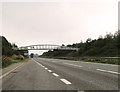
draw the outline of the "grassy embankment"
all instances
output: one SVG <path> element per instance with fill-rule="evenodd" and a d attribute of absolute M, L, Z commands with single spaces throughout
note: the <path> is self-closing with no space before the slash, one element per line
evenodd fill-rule
<path fill-rule="evenodd" d="M 98 36 L 100 37 L 96 39 L 92 39 L 90 38 L 86 39 L 86 41 L 82 42 L 84 41 L 78 42 L 80 43 L 75 43 L 66 45 L 66 47 L 73 48 L 80 48 L 76 51 L 66 50 L 56 50 L 45 52 L 43 53 L 42 57 L 51 57 L 55 58 L 60 57 L 60 59 L 75 60 L 79 61 L 92 62 L 99 63 L 116 64 L 120 64 L 120 30 L 114 33 L 115 34 L 108 33 L 104 36 Z M 64 47 L 65 46 L 64 44 L 60 47 Z M 119 59 L 118 59 L 114 57 L 119 57 Z M 109 58 L 104 58 L 106 57 L 107 57 Z M 103 58 L 101 58 L 102 56 Z M 64 57 L 66 58 L 63 58 Z M 87 58 L 84 58 L 85 57 Z"/>
<path fill-rule="evenodd" d="M 112 64 L 120 65 L 120 60 L 118 59 L 105 59 L 101 58 L 103 59 L 99 58 L 62 58 L 58 57 L 60 58 L 54 57 L 54 59 L 58 59 L 71 60 L 77 61 L 88 62 L 99 63 Z"/>
<path fill-rule="evenodd" d="M 2 68 L 6 67 L 14 63 L 22 62 L 28 60 L 28 58 L 26 58 L 25 54 L 24 56 L 24 51 L 21 51 L 13 49 L 13 48 L 17 48 L 19 47 L 15 44 L 11 44 L 4 36 L 0 36 L 0 40 L 2 40 L 2 45 L 0 44 L 2 47 L 2 58 L 1 62 L 2 60 L 2 66 L 1 64 L 0 68 Z M 0 58 L 1 59 L 1 57 Z"/>
<path fill-rule="evenodd" d="M 3 56 L 2 59 L 2 68 L 4 68 L 12 64 L 20 62 L 24 62 L 30 60 L 30 58 L 24 58 L 24 56 L 20 55 L 16 56 L 18 55 L 14 55 L 11 57 Z"/>

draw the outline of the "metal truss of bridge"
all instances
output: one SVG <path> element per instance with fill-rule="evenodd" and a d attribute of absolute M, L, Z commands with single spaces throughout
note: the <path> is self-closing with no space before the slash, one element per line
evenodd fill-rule
<path fill-rule="evenodd" d="M 23 46 L 18 48 L 14 48 L 14 49 L 19 50 L 52 50 L 56 49 L 61 50 L 78 50 L 78 48 L 75 48 L 63 46 L 58 45 L 44 44 L 40 44 L 42 45 L 37 45 Z"/>

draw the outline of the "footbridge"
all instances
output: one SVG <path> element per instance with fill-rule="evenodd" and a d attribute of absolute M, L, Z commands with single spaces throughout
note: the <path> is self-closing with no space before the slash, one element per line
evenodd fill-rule
<path fill-rule="evenodd" d="M 14 48 L 14 49 L 19 50 L 52 50 L 56 49 L 61 50 L 78 50 L 78 48 L 74 48 L 70 47 L 57 45 L 49 44 L 39 44 L 41 45 L 37 45 L 23 46 L 18 48 Z"/>

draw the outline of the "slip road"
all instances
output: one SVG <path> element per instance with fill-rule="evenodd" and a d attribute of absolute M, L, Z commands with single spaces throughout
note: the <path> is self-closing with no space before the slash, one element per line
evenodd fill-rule
<path fill-rule="evenodd" d="M 82 62 L 76 61 L 64 60 L 56 59 L 38 58 L 34 58 L 28 62 L 25 63 L 21 66 L 2 79 L 2 86 L 3 90 L 118 90 L 118 75 L 120 74 L 118 71 L 118 66 L 116 65 L 105 64 L 95 63 Z"/>

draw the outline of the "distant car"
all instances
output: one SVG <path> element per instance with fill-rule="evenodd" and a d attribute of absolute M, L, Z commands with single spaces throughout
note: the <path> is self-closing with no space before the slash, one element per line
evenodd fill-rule
<path fill-rule="evenodd" d="M 33 58 L 34 56 L 33 52 L 32 54 L 31 52 L 30 57 Z"/>

